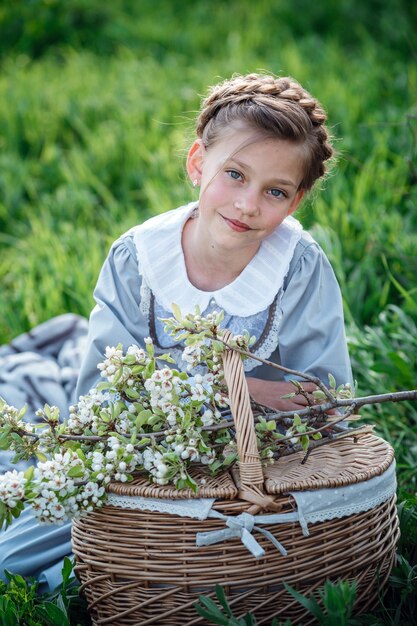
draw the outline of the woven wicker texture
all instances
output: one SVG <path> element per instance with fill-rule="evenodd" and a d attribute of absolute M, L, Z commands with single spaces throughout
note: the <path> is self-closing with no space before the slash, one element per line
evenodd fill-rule
<path fill-rule="evenodd" d="M 274 494 L 311 489 L 339 487 L 364 481 L 382 474 L 390 466 L 394 459 L 393 449 L 382 439 L 368 433 L 361 433 L 354 437 L 343 438 L 314 450 L 302 465 L 301 461 L 306 457 L 304 452 L 282 457 L 264 470 L 265 480 L 265 487 L 268 493 Z"/>
<path fill-rule="evenodd" d="M 200 487 L 198 493 L 193 492 L 191 489 L 177 490 L 171 485 L 166 485 L 162 486 L 149 483 L 147 477 L 143 475 L 136 476 L 133 481 L 128 483 L 114 482 L 108 485 L 108 492 L 123 495 L 159 498 L 179 499 L 198 498 L 215 498 L 232 499 L 236 498 L 238 494 L 238 490 L 228 471 L 218 476 L 214 477 L 209 473 L 206 466 L 198 466 L 190 469 L 190 474 Z M 204 486 L 201 483 L 203 478 L 205 482 Z"/>
<path fill-rule="evenodd" d="M 259 625 L 269 625 L 275 616 L 278 620 L 292 619 L 294 624 L 313 625 L 314 619 L 284 590 L 283 580 L 303 593 L 313 593 L 327 578 L 356 580 L 358 585 L 357 611 L 367 610 L 374 605 L 389 575 L 393 562 L 399 531 L 394 497 L 369 511 L 310 525 L 310 536 L 304 537 L 298 523 L 264 525 L 289 551 L 285 557 L 262 535 L 257 533 L 256 538 L 266 554 L 257 561 L 237 538 L 201 548 L 196 546 L 196 533 L 224 529 L 224 522 L 211 518 L 203 521 L 161 513 L 124 509 L 109 505 L 73 522 L 73 549 L 76 556 L 76 572 L 81 581 L 94 625 L 144 626 L 148 624 L 175 626 L 207 623 L 196 612 L 193 606 L 201 594 L 213 597 L 216 583 L 222 585 L 237 616 L 253 611 Z M 209 497 L 217 487 L 215 509 L 226 515 L 237 515 L 243 512 L 257 513 L 261 508 L 285 513 L 294 510 L 294 499 L 281 491 L 347 485 L 381 474 L 393 460 L 392 450 L 386 442 L 369 434 L 332 442 L 313 451 L 303 466 L 298 455 L 284 457 L 266 471 L 266 484 L 273 495 L 266 495 L 260 477 L 260 465 L 246 383 L 240 358 L 234 351 L 228 351 L 225 360 L 225 374 L 231 397 L 231 406 L 236 425 L 240 477 L 235 486 L 229 473 L 216 479 L 217 485 L 208 485 L 204 496 Z M 156 487 L 139 478 L 132 484 L 112 484 L 109 489 L 114 493 L 152 497 L 191 497 L 188 491 L 172 495 L 169 487 Z"/>

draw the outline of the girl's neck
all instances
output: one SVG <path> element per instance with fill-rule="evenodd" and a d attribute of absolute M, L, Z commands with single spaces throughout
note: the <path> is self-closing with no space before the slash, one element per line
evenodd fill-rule
<path fill-rule="evenodd" d="M 188 278 L 195 287 L 203 291 L 215 291 L 224 287 L 235 280 L 254 256 L 253 250 L 225 250 L 216 249 L 209 239 L 202 234 L 198 227 L 198 219 L 191 218 L 184 225 L 182 236 L 182 246 Z"/>

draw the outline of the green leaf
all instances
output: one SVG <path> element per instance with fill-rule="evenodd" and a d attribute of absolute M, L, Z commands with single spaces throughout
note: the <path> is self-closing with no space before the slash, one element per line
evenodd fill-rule
<path fill-rule="evenodd" d="M 143 374 L 145 379 L 151 378 L 151 377 L 155 370 L 155 363 L 154 361 L 150 361 L 146 366 Z"/>
<path fill-rule="evenodd" d="M 218 353 L 224 351 L 225 347 L 223 343 L 217 340 L 212 340 L 211 344 L 214 351 Z"/>
<path fill-rule="evenodd" d="M 86 462 L 86 458 L 81 448 L 79 447 L 75 449 L 75 451 L 78 457 L 84 462 Z"/>
<path fill-rule="evenodd" d="M 171 308 L 173 313 L 176 320 L 180 322 L 182 321 L 182 316 L 180 308 L 177 304 L 173 303 L 171 303 Z"/>
<path fill-rule="evenodd" d="M 12 583 L 21 589 L 25 589 L 26 590 L 28 586 L 28 582 L 19 574 L 17 574 L 13 573 L 8 570 L 4 570 L 5 576 L 10 584 L 11 583 Z"/>
<path fill-rule="evenodd" d="M 135 420 L 135 425 L 137 429 L 141 429 L 144 425 L 148 423 L 148 419 L 154 414 L 151 413 L 153 412 L 148 409 L 144 409 L 140 411 Z"/>
<path fill-rule="evenodd" d="M 175 363 L 175 360 L 168 354 L 164 354 L 157 356 L 157 360 L 162 360 L 169 363 Z"/>
<path fill-rule="evenodd" d="M 211 465 L 210 463 L 209 468 L 211 473 L 215 473 L 222 465 L 222 463 L 220 460 L 215 460 Z"/>
<path fill-rule="evenodd" d="M 336 389 L 336 381 L 334 377 L 330 372 L 328 375 L 329 385 L 331 389 Z"/>
<path fill-rule="evenodd" d="M 63 581 L 64 583 L 68 582 L 70 578 L 73 571 L 73 563 L 71 559 L 65 555 L 62 570 L 62 575 Z"/>
<path fill-rule="evenodd" d="M 16 432 L 12 432 L 10 435 L 13 440 L 20 445 L 24 443 L 24 441 L 22 437 L 17 433 Z"/>
<path fill-rule="evenodd" d="M 222 611 L 218 607 L 216 603 L 210 598 L 203 596 L 199 596 L 199 600 L 201 604 L 195 604 L 194 606 L 196 610 L 201 616 L 210 621 L 221 626 L 230 626 L 230 622 L 228 617 L 224 615 Z"/>
<path fill-rule="evenodd" d="M 9 440 L 10 436 L 9 432 L 7 432 L 0 435 L 0 450 L 6 450 L 10 447 L 10 443 Z"/>
<path fill-rule="evenodd" d="M 139 392 L 132 388 L 129 387 L 124 390 L 124 391 L 128 398 L 134 400 L 138 398 L 140 394 L 139 393 Z"/>
<path fill-rule="evenodd" d="M 48 622 L 46 623 L 52 625 L 50 626 L 55 626 L 59 624 L 59 626 L 71 626 L 66 613 L 57 606 L 51 602 L 45 602 L 37 607 L 36 611 L 39 616 Z"/>
<path fill-rule="evenodd" d="M 223 466 L 227 467 L 237 459 L 237 453 L 231 453 L 227 455 L 222 463 Z"/>
<path fill-rule="evenodd" d="M 143 437 L 137 442 L 137 446 L 141 446 L 148 445 L 150 443 L 151 439 L 148 437 Z"/>
<path fill-rule="evenodd" d="M 16 519 L 20 516 L 24 508 L 24 503 L 20 501 L 19 501 L 16 506 L 17 507 L 12 508 L 11 511 L 12 516 Z"/>
<path fill-rule="evenodd" d="M 1 626 L 16 626 L 19 622 L 19 616 L 18 612 L 14 603 L 11 599 L 7 597 L 0 597 L 0 606 Z"/>
<path fill-rule="evenodd" d="M 195 493 L 199 492 L 198 491 L 198 485 L 191 476 L 187 473 L 187 477 L 185 481 L 187 486 Z"/>
<path fill-rule="evenodd" d="M 228 603 L 223 587 L 219 585 L 216 585 L 215 589 L 216 595 L 219 601 L 219 602 L 229 617 L 233 617 L 233 614 L 231 609 Z"/>
<path fill-rule="evenodd" d="M 303 595 L 286 583 L 284 582 L 284 586 L 287 591 L 305 608 L 318 620 L 323 620 L 319 623 L 324 623 L 325 616 L 323 612 L 314 597 L 312 595 L 309 599 Z"/>
<path fill-rule="evenodd" d="M 67 472 L 67 476 L 72 477 L 80 478 L 81 477 L 84 475 L 84 470 L 82 466 L 78 465 L 71 467 Z"/>

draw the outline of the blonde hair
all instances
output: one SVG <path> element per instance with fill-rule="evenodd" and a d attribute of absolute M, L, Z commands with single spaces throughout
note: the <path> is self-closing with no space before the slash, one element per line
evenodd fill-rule
<path fill-rule="evenodd" d="M 295 80 L 289 77 L 277 78 L 271 75 L 251 73 L 247 75 L 235 75 L 231 78 L 211 87 L 202 102 L 200 112 L 197 119 L 196 132 L 207 149 L 222 136 L 222 131 L 237 122 L 242 122 L 249 127 L 263 131 L 266 135 L 300 144 L 305 148 L 305 157 L 304 176 L 299 189 L 309 190 L 317 180 L 325 175 L 327 170 L 325 162 L 333 156 L 330 134 L 325 125 L 327 117 L 322 105 Z"/>

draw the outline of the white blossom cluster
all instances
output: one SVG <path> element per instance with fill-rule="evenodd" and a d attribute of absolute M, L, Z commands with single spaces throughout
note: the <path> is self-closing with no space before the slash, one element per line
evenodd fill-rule
<path fill-rule="evenodd" d="M 105 352 L 105 360 L 97 366 L 100 371 L 102 377 L 107 379 L 111 384 L 114 380 L 114 377 L 117 370 L 120 365 L 120 362 L 123 357 L 123 353 L 122 349 L 114 347 L 107 346 Z"/>
<path fill-rule="evenodd" d="M 18 409 L 13 406 L 9 405 L 3 400 L 1 400 L 0 405 L 1 415 L 3 423 L 8 424 L 15 424 L 19 425 L 23 424 L 21 418 L 21 414 Z"/>
<path fill-rule="evenodd" d="M 141 452 L 135 450 L 134 445 L 130 443 L 124 444 L 116 437 L 112 436 L 107 439 L 106 446 L 102 443 L 93 451 L 86 456 L 91 464 L 92 477 L 96 480 L 104 484 L 108 484 L 113 479 L 121 482 L 125 482 L 129 479 L 129 474 L 142 465 L 143 460 Z"/>
<path fill-rule="evenodd" d="M 91 389 L 88 395 L 80 396 L 79 400 L 77 405 L 73 405 L 69 407 L 69 418 L 67 422 L 67 426 L 70 431 L 75 434 L 82 434 L 88 429 L 95 434 L 99 431 L 99 426 L 102 421 L 102 419 L 97 410 L 108 398 L 108 393 L 104 393 L 96 389 Z"/>
<path fill-rule="evenodd" d="M 119 384 L 125 384 L 132 387 L 134 383 L 134 378 L 130 370 L 129 366 L 136 364 L 146 365 L 151 359 L 148 353 L 138 346 L 130 346 L 127 351 L 126 358 L 121 347 L 113 347 L 107 346 L 105 352 L 105 360 L 97 366 L 100 371 L 100 375 L 110 383 L 115 383 L 116 377 Z"/>
<path fill-rule="evenodd" d="M 83 460 L 74 451 L 68 450 L 64 454 L 55 453 L 50 460 L 39 462 L 35 468 L 31 488 L 36 495 L 32 500 L 32 510 L 41 523 L 61 524 L 67 519 L 77 517 L 84 511 L 88 512 L 100 505 L 104 494 L 104 488 L 96 483 L 90 480 L 90 474 Z"/>
<path fill-rule="evenodd" d="M 152 481 L 160 485 L 164 485 L 170 482 L 169 474 L 173 464 L 167 460 L 167 453 L 162 452 L 159 450 L 155 450 L 148 446 L 143 453 L 143 466 L 150 476 Z"/>
<path fill-rule="evenodd" d="M 216 460 L 216 453 L 214 449 L 210 448 L 204 440 L 202 432 L 194 422 L 187 429 L 175 428 L 168 429 L 165 434 L 165 438 L 157 445 L 147 447 L 143 453 L 143 466 L 152 481 L 158 484 L 163 485 L 170 483 L 177 483 L 180 479 L 184 480 L 188 477 L 187 470 L 189 462 L 211 465 Z"/>
<path fill-rule="evenodd" d="M 211 366 L 210 369 L 215 381 L 218 382 L 223 379 L 223 371 L 221 357 L 217 354 L 208 354 L 208 346 L 203 342 L 199 342 L 194 344 L 185 346 L 184 350 L 182 352 L 182 359 L 186 364 L 186 368 L 187 372 L 191 372 L 194 370 L 198 370 L 200 364 L 205 362 L 208 357 L 211 362 Z"/>
<path fill-rule="evenodd" d="M 150 480 L 160 485 L 165 485 L 169 483 L 176 483 L 180 479 L 184 480 L 188 477 L 186 460 L 208 464 L 214 463 L 216 453 L 212 450 L 207 450 L 207 454 L 201 454 L 196 448 L 192 437 L 186 445 L 178 443 L 173 445 L 175 457 L 170 450 L 166 450 L 161 446 L 154 448 L 148 447 L 144 450 L 143 457 L 143 467 L 148 472 Z"/>
<path fill-rule="evenodd" d="M 168 421 L 175 423 L 176 415 L 183 417 L 184 413 L 178 403 L 178 398 L 183 395 L 185 389 L 184 382 L 179 376 L 174 374 L 173 370 L 168 367 L 164 367 L 155 371 L 149 379 L 145 380 L 144 386 L 149 395 L 150 405 L 152 409 L 160 409 L 169 417 Z"/>
<path fill-rule="evenodd" d="M 23 416 L 26 410 L 24 409 L 19 410 L 13 406 L 7 404 L 4 400 L 0 398 L 0 426 L 6 425 L 11 426 L 15 430 L 20 430 L 29 433 L 35 432 L 33 426 L 23 420 Z M 13 447 L 9 449 L 13 449 Z"/>
<path fill-rule="evenodd" d="M 14 509 L 18 503 L 23 501 L 25 497 L 25 487 L 27 480 L 24 475 L 24 472 L 13 470 L 0 475 L 0 502 L 4 503 L 5 506 L 11 509 Z"/>

